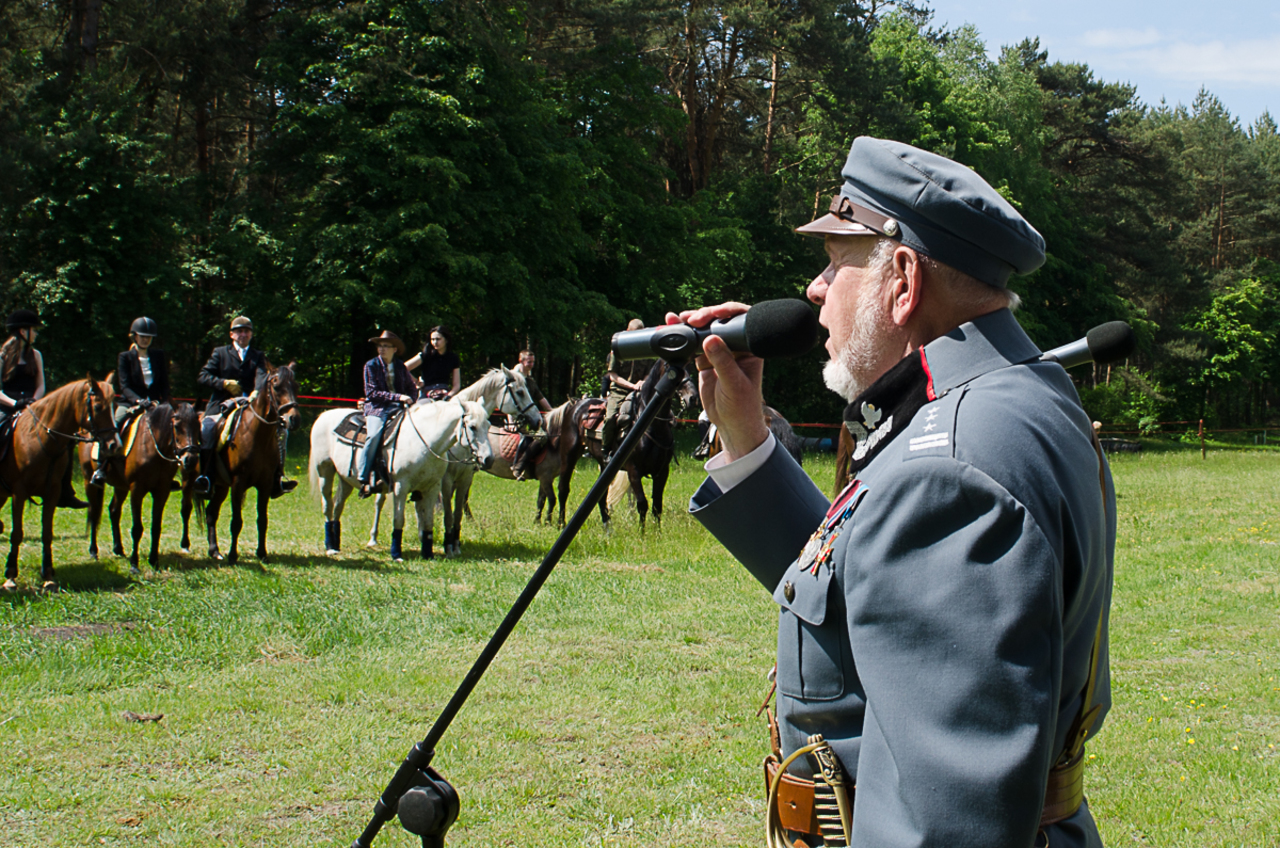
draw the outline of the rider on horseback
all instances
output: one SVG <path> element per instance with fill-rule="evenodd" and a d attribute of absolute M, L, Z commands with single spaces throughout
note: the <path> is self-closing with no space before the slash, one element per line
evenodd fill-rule
<path fill-rule="evenodd" d="M 537 456 L 549 440 L 549 436 L 544 427 L 532 435 L 522 435 L 511 468 L 513 474 L 517 480 L 527 479 Z M 529 350 L 522 350 L 519 355 L 517 364 L 512 370 L 522 374 L 525 378 L 526 387 L 532 399 L 543 413 L 549 413 L 553 409 L 531 376 L 536 360 L 535 354 Z"/>
<path fill-rule="evenodd" d="M 246 402 L 252 395 L 246 394 L 245 385 L 252 381 L 254 394 L 261 390 L 269 376 L 265 354 L 261 351 L 250 347 L 253 334 L 252 320 L 244 316 L 238 316 L 230 324 L 230 336 L 232 343 L 216 349 L 198 375 L 198 383 L 212 391 L 201 426 L 202 444 L 200 463 L 200 476 L 195 480 L 194 491 L 197 495 L 206 496 L 212 492 L 211 476 L 215 467 L 218 434 L 225 405 L 234 405 Z M 276 497 L 294 490 L 298 481 L 283 479 L 283 460 L 272 497 Z"/>
<path fill-rule="evenodd" d="M 640 390 L 650 369 L 654 360 L 635 360 L 627 362 L 616 361 L 614 353 L 610 352 L 606 365 L 608 386 L 605 417 L 602 436 L 602 447 L 606 455 L 612 453 L 620 437 L 619 412 L 624 400 L 632 393 Z M 627 331 L 642 329 L 644 325 L 642 319 L 634 318 L 627 325 Z"/>
<path fill-rule="evenodd" d="M 34 347 L 36 336 L 44 327 L 35 311 L 19 308 L 8 317 L 6 324 L 9 337 L 0 348 L 0 433 L 7 433 L 18 413 L 28 405 L 46 394 L 42 355 Z M 62 484 L 59 507 L 81 509 L 89 505 L 76 496 L 71 481 L 71 467 L 69 462 Z"/>
<path fill-rule="evenodd" d="M 146 316 L 133 320 L 130 330 L 131 347 L 118 355 L 117 376 L 121 390 L 113 414 L 117 428 L 122 429 L 126 423 L 142 411 L 163 402 L 172 405 L 169 383 L 167 357 L 164 350 L 150 348 L 158 332 L 157 322 Z M 100 462 L 86 485 L 101 488 L 105 483 L 108 469 L 120 466 L 121 458 L 111 457 Z"/>
<path fill-rule="evenodd" d="M 385 425 L 399 405 L 410 405 L 417 387 L 404 362 L 396 359 L 396 354 L 404 354 L 404 343 L 395 333 L 385 330 L 379 335 L 368 340 L 375 345 L 379 354 L 366 363 L 363 371 L 364 395 L 363 411 L 365 418 L 367 435 L 361 458 L 359 481 L 361 485 L 360 497 L 367 498 L 380 488 L 385 490 L 384 481 L 372 486 L 370 480 L 375 462 L 381 451 Z"/>

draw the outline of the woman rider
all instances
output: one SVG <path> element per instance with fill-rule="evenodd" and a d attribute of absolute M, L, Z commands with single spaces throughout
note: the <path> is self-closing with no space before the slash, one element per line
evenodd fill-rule
<path fill-rule="evenodd" d="M 157 322 L 146 316 L 133 320 L 130 330 L 131 347 L 118 355 L 117 376 L 121 390 L 113 414 L 118 429 L 142 408 L 151 408 L 160 403 L 172 403 L 169 384 L 167 355 L 163 350 L 151 348 L 158 331 Z M 106 483 L 106 469 L 114 463 L 119 466 L 119 458 L 113 457 L 100 464 L 86 485 L 98 487 Z"/>
<path fill-rule="evenodd" d="M 396 359 L 397 353 L 404 354 L 404 344 L 396 334 L 385 330 L 378 336 L 368 340 L 376 346 L 378 354 L 364 365 L 363 376 L 365 398 L 363 405 L 367 434 L 361 458 L 359 481 L 361 485 L 360 494 L 362 498 L 371 496 L 376 488 L 370 485 L 370 476 L 381 449 L 385 424 L 394 411 L 396 404 L 412 404 L 413 379 L 404 363 Z"/>
<path fill-rule="evenodd" d="M 422 397 L 434 400 L 450 398 L 460 392 L 460 358 L 452 349 L 451 335 L 443 324 L 431 328 L 429 342 L 420 354 L 416 355 L 403 364 L 411 371 L 423 366 L 419 381 Z"/>
<path fill-rule="evenodd" d="M 9 337 L 0 348 L 0 427 L 4 426 L 26 406 L 44 396 L 46 392 L 42 355 L 33 347 L 38 332 L 45 328 L 35 311 L 19 308 L 8 317 L 6 324 Z M 80 509 L 89 505 L 77 497 L 71 483 L 71 464 L 69 461 L 63 483 L 58 507 Z"/>

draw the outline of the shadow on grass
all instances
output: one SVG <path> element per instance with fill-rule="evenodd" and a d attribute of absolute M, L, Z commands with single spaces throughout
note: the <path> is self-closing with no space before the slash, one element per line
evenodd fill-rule
<path fill-rule="evenodd" d="M 500 542 L 488 542 L 481 540 L 468 541 L 464 537 L 460 555 L 456 559 L 460 561 L 473 560 L 497 560 L 508 559 L 541 562 L 550 548 L 551 542 L 545 547 L 536 547 L 523 543 L 506 541 Z M 437 552 L 436 559 L 444 559 L 443 553 Z"/>
<path fill-rule="evenodd" d="M 57 591 L 88 594 L 104 592 L 119 592 L 127 589 L 133 581 L 128 574 L 128 559 L 110 558 L 96 562 L 55 566 L 55 575 L 58 587 Z M 0 598 L 25 602 L 35 597 L 40 597 L 50 594 L 42 588 L 39 565 L 34 565 L 27 569 L 19 569 L 19 589 L 0 594 Z"/>

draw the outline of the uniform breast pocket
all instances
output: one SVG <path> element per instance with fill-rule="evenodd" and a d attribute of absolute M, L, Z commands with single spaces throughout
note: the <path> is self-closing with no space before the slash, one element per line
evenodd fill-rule
<path fill-rule="evenodd" d="M 851 658 L 841 604 L 831 596 L 836 585 L 829 567 L 820 567 L 817 574 L 802 572 L 793 564 L 784 576 L 773 597 L 780 607 L 777 683 L 779 692 L 787 696 L 807 700 L 834 700 L 845 693 L 845 669 Z"/>

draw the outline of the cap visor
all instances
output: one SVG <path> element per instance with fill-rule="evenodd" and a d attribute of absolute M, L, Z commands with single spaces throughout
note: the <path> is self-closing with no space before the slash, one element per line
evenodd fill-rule
<path fill-rule="evenodd" d="M 860 236 L 870 236 L 879 235 L 875 231 L 861 224 L 843 219 L 833 214 L 828 214 L 805 225 L 796 228 L 795 232 L 806 235 L 818 236 L 833 235 Z"/>

